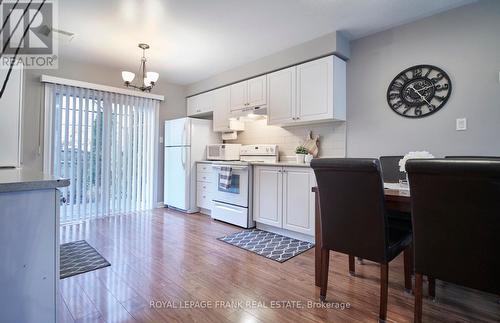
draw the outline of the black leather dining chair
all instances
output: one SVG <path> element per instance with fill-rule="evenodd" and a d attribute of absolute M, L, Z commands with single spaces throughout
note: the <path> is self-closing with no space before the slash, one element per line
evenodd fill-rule
<path fill-rule="evenodd" d="M 475 155 L 477 156 L 445 156 L 445 159 L 464 160 L 500 160 L 500 156 L 481 156 Z"/>
<path fill-rule="evenodd" d="M 399 170 L 399 161 L 405 156 L 380 156 L 379 159 L 384 182 L 391 183 L 397 183 L 401 180 L 405 180 L 405 173 Z"/>
<path fill-rule="evenodd" d="M 500 245 L 500 160 L 466 160 L 437 159 L 433 160 L 409 160 L 406 166 L 409 175 L 412 200 L 412 207 L 415 280 L 415 307 L 414 322 L 422 323 L 422 276 L 426 275 L 441 280 L 500 295 L 500 257 L 496 256 Z"/>
<path fill-rule="evenodd" d="M 388 263 L 402 252 L 409 252 L 412 238 L 410 230 L 403 230 L 392 227 L 386 213 L 385 206 L 383 183 L 378 159 L 359 159 L 341 158 L 339 159 L 313 159 L 311 166 L 315 172 L 319 194 L 321 238 L 321 286 L 320 297 L 323 302 L 326 298 L 329 264 L 329 250 L 335 251 L 376 262 L 380 264 L 380 299 L 379 320 L 385 321 L 387 314 L 388 275 Z M 410 267 L 405 265 L 405 285 L 411 287 Z"/>

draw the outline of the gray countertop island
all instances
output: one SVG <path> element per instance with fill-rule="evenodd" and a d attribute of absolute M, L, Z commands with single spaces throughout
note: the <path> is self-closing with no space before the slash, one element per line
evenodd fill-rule
<path fill-rule="evenodd" d="M 59 280 L 59 212 L 61 197 L 61 193 L 58 189 L 69 185 L 69 180 L 55 178 L 34 170 L 20 169 L 0 169 L 0 260 L 0 302 L 2 306 L 0 313 L 0 322 L 56 322 L 57 314 L 57 296 Z"/>
<path fill-rule="evenodd" d="M 0 192 L 8 192 L 32 190 L 45 189 L 51 189 L 61 187 L 69 186 L 70 182 L 68 179 L 63 179 L 54 177 L 34 170 L 7 168 L 0 168 Z"/>

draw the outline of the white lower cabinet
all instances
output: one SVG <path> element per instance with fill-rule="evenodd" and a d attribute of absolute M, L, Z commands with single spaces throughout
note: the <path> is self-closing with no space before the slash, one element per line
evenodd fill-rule
<path fill-rule="evenodd" d="M 315 179 L 314 172 L 308 168 L 292 167 L 284 168 L 283 175 L 283 207 L 282 228 L 309 235 L 314 235 L 314 224 L 315 198 L 314 194 L 311 190 L 315 185 Z"/>
<path fill-rule="evenodd" d="M 253 216 L 256 222 L 307 235 L 314 236 L 314 206 L 315 198 L 310 189 L 315 186 L 315 177 L 312 169 L 304 167 L 255 166 L 254 177 Z"/>
<path fill-rule="evenodd" d="M 203 163 L 199 163 L 197 166 L 197 194 L 196 199 L 197 207 L 210 211 L 211 211 L 212 207 L 212 191 L 213 175 L 211 165 Z"/>
<path fill-rule="evenodd" d="M 254 172 L 254 184 L 253 207 L 253 213 L 254 221 L 274 226 L 281 227 L 282 223 L 282 168 L 280 167 L 256 166 Z"/>

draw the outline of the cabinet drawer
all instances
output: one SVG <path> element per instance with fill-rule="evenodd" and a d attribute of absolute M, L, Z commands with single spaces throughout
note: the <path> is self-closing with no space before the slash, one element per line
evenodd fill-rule
<path fill-rule="evenodd" d="M 212 183 L 202 181 L 198 181 L 197 184 L 197 191 L 201 191 L 212 192 Z"/>
<path fill-rule="evenodd" d="M 212 171 L 212 164 L 206 163 L 198 163 L 197 166 L 197 172 L 206 172 L 211 173 Z"/>
<path fill-rule="evenodd" d="M 210 184 L 203 182 L 198 182 L 197 185 L 197 206 L 205 209 L 209 209 L 209 211 L 212 207 L 212 196 L 211 191 Z"/>
<path fill-rule="evenodd" d="M 197 164 L 197 181 L 200 181 L 210 183 L 212 182 L 212 177 L 213 171 L 212 173 L 212 168 L 211 164 Z"/>
<path fill-rule="evenodd" d="M 198 172 L 197 175 L 197 181 L 200 182 L 211 183 L 212 181 L 212 173 L 200 172 Z"/>

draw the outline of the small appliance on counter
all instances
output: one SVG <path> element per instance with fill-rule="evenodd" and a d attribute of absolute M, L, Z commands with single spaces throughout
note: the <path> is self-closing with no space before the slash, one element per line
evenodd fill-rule
<path fill-rule="evenodd" d="M 250 162 L 278 162 L 278 149 L 277 145 L 245 145 L 240 147 L 241 161 L 224 161 L 214 162 L 212 165 L 215 180 L 213 186 L 213 203 L 211 216 L 215 219 L 245 228 L 251 228 L 255 226 L 255 222 L 253 221 L 252 206 L 253 178 L 253 170 Z M 227 185 L 228 178 L 227 173 L 228 168 L 230 168 L 230 176 L 229 185 Z"/>
<path fill-rule="evenodd" d="M 207 146 L 207 152 L 206 159 L 209 160 L 234 161 L 240 160 L 240 154 L 241 144 L 211 144 Z"/>

